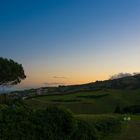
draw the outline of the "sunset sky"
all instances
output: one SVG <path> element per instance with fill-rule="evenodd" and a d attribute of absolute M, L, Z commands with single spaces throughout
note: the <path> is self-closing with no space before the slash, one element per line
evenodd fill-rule
<path fill-rule="evenodd" d="M 64 84 L 78 84 L 101 80 L 108 79 L 110 75 L 122 72 L 126 72 L 130 73 L 135 72 L 140 72 L 140 0 L 0 0 L 0 56 L 3 57 L 10 58 L 22 64 L 25 70 L 27 77 L 18 87 L 26 88 Z"/>

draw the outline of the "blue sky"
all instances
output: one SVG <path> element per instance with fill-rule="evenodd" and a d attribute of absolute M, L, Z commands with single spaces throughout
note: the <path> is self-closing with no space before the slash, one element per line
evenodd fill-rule
<path fill-rule="evenodd" d="M 140 57 L 139 53 L 140 51 L 140 16 L 140 0 L 19 0 L 0 0 L 0 56 L 14 59 L 16 61 L 23 64 L 27 77 L 27 79 L 19 86 L 24 88 L 29 87 L 34 87 L 43 86 L 45 82 L 50 85 L 56 83 L 73 84 L 91 82 L 91 81 L 107 79 L 111 75 L 120 72 L 140 72 L 140 67 L 139 63 Z"/>

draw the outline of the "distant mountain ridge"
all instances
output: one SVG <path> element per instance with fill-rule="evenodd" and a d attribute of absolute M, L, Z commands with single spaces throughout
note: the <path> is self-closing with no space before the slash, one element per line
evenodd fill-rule
<path fill-rule="evenodd" d="M 109 89 L 135 89 L 140 88 L 140 74 L 135 74 L 137 75 L 129 76 L 125 77 L 116 79 L 109 80 L 99 81 L 94 82 L 80 85 L 76 85 L 64 86 L 60 86 L 55 88 L 56 91 L 63 92 L 67 92 L 65 93 L 69 92 L 84 91 L 89 91 L 87 90 L 92 91 L 96 90 Z"/>

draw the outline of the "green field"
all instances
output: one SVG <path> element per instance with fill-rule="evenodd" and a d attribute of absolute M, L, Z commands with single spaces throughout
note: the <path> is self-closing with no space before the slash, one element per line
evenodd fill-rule
<path fill-rule="evenodd" d="M 53 95 L 38 97 L 33 98 L 26 100 L 25 99 L 25 103 L 34 109 L 44 109 L 49 106 L 52 105 L 61 106 L 65 107 L 69 109 L 75 114 L 76 118 L 80 118 L 80 119 L 84 120 L 90 124 L 94 124 L 97 120 L 104 120 L 105 118 L 118 117 L 122 120 L 123 120 L 124 115 L 116 115 L 112 114 L 114 111 L 117 105 L 118 105 L 122 108 L 127 106 L 136 105 L 140 105 L 140 91 L 139 89 L 135 90 L 112 90 L 108 89 L 110 90 L 104 90 L 88 92 L 79 92 L 71 94 L 63 95 Z M 140 128 L 140 116 L 131 116 L 131 121 L 128 121 L 124 122 L 123 128 L 120 132 L 116 133 L 112 133 L 106 137 L 105 136 L 105 140 L 139 140 L 140 138 L 140 132 L 139 134 Z"/>
<path fill-rule="evenodd" d="M 139 89 L 137 90 L 106 90 L 87 92 L 79 92 L 71 94 L 63 95 L 53 95 L 38 97 L 32 98 L 24 101 L 29 105 L 29 106 L 35 109 L 43 109 L 50 105 L 52 105 L 63 106 L 69 109 L 76 114 L 96 114 L 113 113 L 117 105 L 118 105 L 123 108 L 124 107 L 132 105 L 140 105 L 140 91 Z"/>

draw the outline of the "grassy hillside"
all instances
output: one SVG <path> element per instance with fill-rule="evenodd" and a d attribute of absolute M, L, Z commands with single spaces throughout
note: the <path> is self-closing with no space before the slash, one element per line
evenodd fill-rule
<path fill-rule="evenodd" d="M 76 92 L 71 94 L 61 95 L 53 95 L 38 97 L 31 98 L 25 101 L 28 105 L 35 109 L 43 109 L 50 105 L 65 106 L 65 107 L 70 109 L 73 112 L 77 114 L 91 114 L 106 113 L 110 113 L 114 112 L 115 109 L 117 105 L 118 105 L 123 108 L 124 107 L 134 105 L 140 105 L 140 89 L 105 89 L 107 90 L 94 91 Z"/>

